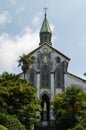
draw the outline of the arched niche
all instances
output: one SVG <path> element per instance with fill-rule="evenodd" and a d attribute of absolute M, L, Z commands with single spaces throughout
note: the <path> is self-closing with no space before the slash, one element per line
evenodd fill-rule
<path fill-rule="evenodd" d="M 40 97 L 41 99 L 41 109 L 42 107 L 41 116 L 41 121 L 49 121 L 50 117 L 50 97 L 48 93 L 47 92 L 43 92 L 45 93 L 42 93 Z"/>

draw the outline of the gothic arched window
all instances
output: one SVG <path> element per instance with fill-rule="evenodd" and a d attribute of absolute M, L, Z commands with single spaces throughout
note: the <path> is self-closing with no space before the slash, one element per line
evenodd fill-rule
<path fill-rule="evenodd" d="M 31 69 L 30 70 L 30 78 L 29 79 L 32 84 L 33 87 L 34 85 L 34 77 L 35 73 L 33 72 L 35 72 L 33 68 Z"/>
<path fill-rule="evenodd" d="M 60 63 L 61 62 L 61 58 L 60 57 L 56 57 L 56 63 Z"/>
<path fill-rule="evenodd" d="M 48 88 L 46 87 L 50 87 L 50 74 L 49 65 L 42 65 L 41 76 L 41 87 Z"/>

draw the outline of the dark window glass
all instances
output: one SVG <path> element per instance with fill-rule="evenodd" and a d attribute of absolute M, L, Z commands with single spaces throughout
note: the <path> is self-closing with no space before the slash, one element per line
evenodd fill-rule
<path fill-rule="evenodd" d="M 42 66 L 41 77 L 41 87 L 49 87 L 50 85 L 50 75 L 49 66 L 48 65 L 44 65 Z"/>

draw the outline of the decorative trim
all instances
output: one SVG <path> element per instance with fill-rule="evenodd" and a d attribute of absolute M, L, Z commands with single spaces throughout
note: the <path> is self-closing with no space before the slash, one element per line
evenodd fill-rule
<path fill-rule="evenodd" d="M 44 92 L 40 94 L 40 99 L 45 93 L 49 98 L 50 99 L 51 98 L 50 94 L 46 91 L 44 91 Z"/>

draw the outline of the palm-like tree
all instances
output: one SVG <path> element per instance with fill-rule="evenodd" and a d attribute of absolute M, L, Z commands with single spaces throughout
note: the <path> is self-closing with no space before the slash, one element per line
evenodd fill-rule
<path fill-rule="evenodd" d="M 23 54 L 20 56 L 19 57 L 18 63 L 19 63 L 18 67 L 21 66 L 21 68 L 24 74 L 24 78 L 25 80 L 25 75 L 27 71 L 29 68 L 29 67 L 33 62 L 33 57 L 32 59 L 31 55 L 27 54 L 28 55 Z"/>
<path fill-rule="evenodd" d="M 84 76 L 86 76 L 86 73 L 84 73 Z"/>

